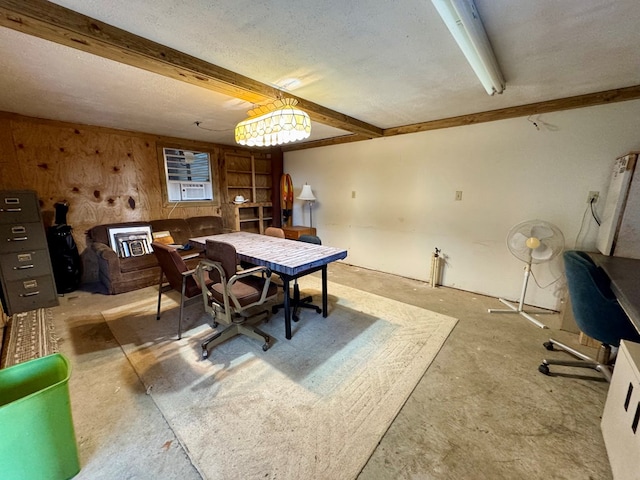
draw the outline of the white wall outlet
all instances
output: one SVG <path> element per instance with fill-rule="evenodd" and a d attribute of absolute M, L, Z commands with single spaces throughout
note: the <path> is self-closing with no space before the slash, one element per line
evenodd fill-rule
<path fill-rule="evenodd" d="M 355 199 L 356 197 L 356 191 L 352 191 L 351 196 L 352 199 Z"/>
<path fill-rule="evenodd" d="M 462 199 L 462 191 L 456 191 L 455 196 L 455 200 L 457 201 L 461 201 Z"/>
<path fill-rule="evenodd" d="M 599 198 L 599 191 L 590 191 L 588 196 L 587 203 L 597 203 L 597 202 Z"/>

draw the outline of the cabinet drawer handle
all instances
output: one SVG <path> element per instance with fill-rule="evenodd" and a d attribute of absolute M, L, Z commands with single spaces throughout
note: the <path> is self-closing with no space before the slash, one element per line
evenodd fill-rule
<path fill-rule="evenodd" d="M 26 236 L 24 237 L 19 237 L 9 238 L 6 240 L 10 242 L 13 241 L 23 241 L 28 240 L 28 237 Z"/>
<path fill-rule="evenodd" d="M 28 264 L 30 265 L 25 265 L 14 267 L 12 268 L 15 270 L 23 270 L 27 269 L 34 268 L 34 265 L 32 264 Z"/>
<path fill-rule="evenodd" d="M 20 208 L 8 208 L 4 209 L 0 209 L 0 211 L 8 212 L 13 213 L 21 212 L 23 210 Z"/>
<path fill-rule="evenodd" d="M 638 402 L 638 403 L 631 428 L 634 434 L 635 434 L 640 420 L 640 402 Z"/>
<path fill-rule="evenodd" d="M 632 383 L 629 383 L 629 385 L 627 393 L 624 404 L 624 410 L 627 411 L 629 406 L 632 394 L 634 388 Z"/>
<path fill-rule="evenodd" d="M 34 296 L 39 294 L 39 291 L 34 291 L 36 292 L 31 292 L 23 294 L 20 294 L 21 297 L 29 297 Z"/>

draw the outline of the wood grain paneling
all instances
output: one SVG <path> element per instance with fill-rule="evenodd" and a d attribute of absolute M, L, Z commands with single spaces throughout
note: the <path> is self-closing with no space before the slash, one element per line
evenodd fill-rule
<path fill-rule="evenodd" d="M 16 159 L 14 143 L 12 133 L 10 120 L 5 118 L 0 118 L 0 171 L 3 173 L 0 176 L 0 189 L 22 189 L 26 187 L 21 176 L 21 172 L 16 163 Z"/>
<path fill-rule="evenodd" d="M 28 189 L 37 191 L 43 213 L 45 227 L 54 224 L 55 202 L 66 202 L 70 205 L 66 222 L 73 227 L 73 236 L 83 259 L 84 281 L 95 281 L 97 277 L 97 263 L 86 249 L 85 231 L 96 225 L 119 222 L 212 215 L 221 216 L 220 204 L 222 188 L 220 182 L 223 178 L 221 168 L 224 152 L 242 152 L 238 148 L 112 129 L 38 119 L 0 112 L 0 185 L 2 189 Z M 210 152 L 214 179 L 214 202 L 166 204 L 162 197 L 163 179 L 157 154 L 159 145 L 187 148 Z"/>

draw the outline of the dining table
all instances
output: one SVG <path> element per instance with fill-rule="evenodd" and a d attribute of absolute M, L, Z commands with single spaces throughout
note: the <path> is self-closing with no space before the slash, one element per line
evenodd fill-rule
<path fill-rule="evenodd" d="M 292 339 L 291 316 L 291 302 L 290 283 L 301 277 L 319 271 L 322 275 L 322 316 L 327 318 L 328 312 L 327 287 L 327 267 L 330 263 L 347 258 L 347 249 L 263 235 L 256 233 L 239 231 L 235 232 L 191 238 L 190 243 L 198 248 L 206 247 L 207 240 L 223 242 L 234 245 L 239 261 L 266 267 L 282 279 L 284 292 L 284 301 L 285 335 L 287 339 Z"/>

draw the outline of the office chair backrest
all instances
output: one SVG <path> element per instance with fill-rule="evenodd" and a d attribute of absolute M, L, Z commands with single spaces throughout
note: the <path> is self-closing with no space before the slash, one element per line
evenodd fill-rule
<path fill-rule="evenodd" d="M 228 281 L 237 271 L 237 255 L 235 247 L 233 245 L 223 242 L 207 239 L 206 244 L 206 257 L 211 260 L 220 262 Z M 220 281 L 216 279 L 215 281 Z"/>
<path fill-rule="evenodd" d="M 176 290 L 180 293 L 182 284 L 182 273 L 187 271 L 188 268 L 183 259 L 175 248 L 153 241 L 152 245 L 154 253 L 163 272 L 172 289 Z M 192 276 L 186 277 L 185 292 L 186 297 L 190 298 L 200 293 L 200 289 Z"/>
<path fill-rule="evenodd" d="M 612 346 L 619 346 L 620 340 L 624 339 L 636 342 L 640 341 L 640 335 L 619 304 L 610 287 L 610 280 L 604 271 L 596 265 L 587 253 L 579 251 L 568 251 L 563 254 L 568 286 L 574 317 L 580 330 L 589 336 L 605 344 Z"/>
<path fill-rule="evenodd" d="M 304 234 L 299 236 L 298 240 L 303 242 L 317 244 L 317 245 L 321 245 L 322 244 L 321 239 L 317 236 Z"/>

